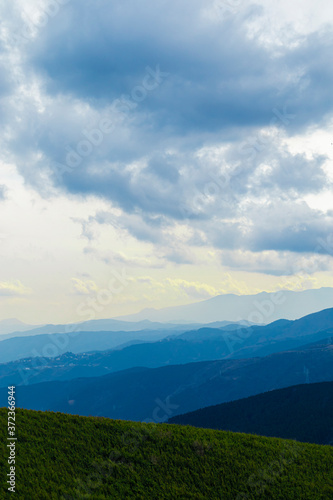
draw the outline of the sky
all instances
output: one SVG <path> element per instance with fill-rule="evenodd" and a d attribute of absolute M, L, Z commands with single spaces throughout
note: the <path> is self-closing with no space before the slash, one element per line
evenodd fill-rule
<path fill-rule="evenodd" d="M 85 321 L 88 304 L 96 319 L 136 313 L 144 308 L 159 308 L 195 302 L 226 293 L 247 294 L 284 289 L 300 290 L 333 285 L 332 269 L 333 241 L 333 99 L 332 84 L 333 6 L 328 0 L 266 1 L 226 0 L 112 0 L 17 0 L 0 4 L 0 52 L 0 320 L 13 317 L 32 324 Z"/>

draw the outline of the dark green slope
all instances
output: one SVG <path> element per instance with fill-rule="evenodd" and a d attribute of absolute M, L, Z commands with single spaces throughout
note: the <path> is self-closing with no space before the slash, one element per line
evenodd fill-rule
<path fill-rule="evenodd" d="M 205 408 L 189 413 L 171 418 L 168 422 L 173 423 L 213 429 L 220 429 L 269 436 L 279 437 L 320 444 L 333 444 L 333 381 L 321 383 L 302 385 L 276 390 L 244 399 Z"/>
<path fill-rule="evenodd" d="M 18 410 L 17 414 L 18 442 L 17 467 L 17 490 L 14 496 L 19 500 L 34 499 L 38 500 L 83 499 L 101 500 L 112 499 L 158 500 L 171 499 L 221 500 L 264 499 L 296 500 L 333 499 L 333 451 L 332 447 L 304 444 L 285 440 L 173 425 L 146 424 Z M 6 490 L 7 461 L 6 434 L 7 411 L 0 409 L 0 498 L 7 498 L 9 494 Z"/>

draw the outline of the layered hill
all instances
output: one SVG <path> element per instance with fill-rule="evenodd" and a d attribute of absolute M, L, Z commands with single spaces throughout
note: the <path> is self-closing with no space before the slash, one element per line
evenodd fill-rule
<path fill-rule="evenodd" d="M 200 323 L 196 324 L 192 323 L 187 325 L 168 323 L 152 322 L 148 320 L 144 320 L 136 322 L 131 322 L 112 319 L 100 319 L 68 324 L 51 324 L 36 326 L 35 327 L 22 324 L 16 320 L 5 320 L 0 323 L 0 341 L 15 337 L 21 337 L 41 335 L 60 334 L 70 334 L 78 332 L 99 332 L 103 331 L 116 332 L 122 331 L 127 332 L 145 330 L 166 330 L 183 331 L 187 328 L 191 328 L 200 327 Z M 224 326 L 230 322 L 222 322 L 217 326 Z"/>
<path fill-rule="evenodd" d="M 56 357 L 67 352 L 80 353 L 92 351 L 102 351 L 118 347 L 124 344 L 132 342 L 151 341 L 158 340 L 170 335 L 170 330 L 140 330 L 142 331 L 116 332 L 108 331 L 86 332 L 78 332 L 66 334 L 62 333 L 56 334 L 40 334 L 35 336 L 17 337 L 4 340 L 0 342 L 0 363 L 4 363 L 16 360 L 32 357 Z"/>
<path fill-rule="evenodd" d="M 0 363 L 5 363 L 30 357 L 57 357 L 62 354 L 69 352 L 78 353 L 86 353 L 92 351 L 101 351 L 120 347 L 126 344 L 132 344 L 144 342 L 153 342 L 168 337 L 176 337 L 187 331 L 188 328 L 198 327 L 198 325 L 189 325 L 186 327 L 179 325 L 164 325 L 160 324 L 156 331 L 152 328 L 145 329 L 111 330 L 94 330 L 90 331 L 72 330 L 64 326 L 56 333 L 42 333 L 49 328 L 43 328 L 27 332 L 11 334 L 0 338 Z M 244 327 L 239 324 L 225 324 L 225 322 L 219 322 L 213 325 L 219 334 L 224 331 L 234 331 Z M 98 324 L 94 324 L 96 329 Z"/>
<path fill-rule="evenodd" d="M 205 408 L 189 413 L 171 418 L 168 422 L 205 428 L 229 430 L 236 432 L 242 432 L 267 436 L 281 437 L 306 442 L 333 445 L 333 382 L 319 383 L 295 386 L 277 390 L 235 401 Z"/>
<path fill-rule="evenodd" d="M 0 365 L 0 387 L 10 384 L 22 385 L 55 380 L 69 380 L 80 377 L 94 377 L 140 366 L 150 368 L 204 361 L 211 361 L 221 359 L 245 359 L 257 356 L 265 356 L 272 353 L 301 347 L 305 344 L 325 339 L 333 334 L 333 309 L 328 309 L 294 321 L 280 320 L 266 326 L 245 326 L 233 324 L 217 328 L 203 328 L 170 335 L 169 331 L 109 332 L 81 333 L 72 338 L 63 335 L 37 336 L 22 339 L 22 342 L 17 338 L 0 344 L 3 349 L 0 354 L 0 360 L 22 353 L 44 354 L 44 356 L 37 356 Z M 115 349 L 102 352 L 86 352 L 96 350 L 101 351 L 103 347 L 110 346 Z M 127 345 L 117 345 L 122 341 L 128 340 Z M 72 349 L 76 353 L 60 353 Z M 48 357 L 48 353 L 58 355 L 52 358 Z M 164 340 L 160 336 L 168 336 Z"/>
<path fill-rule="evenodd" d="M 20 430 L 19 456 L 17 454 L 16 475 L 17 479 L 16 494 L 19 499 L 64 499 L 91 498 L 95 500 L 150 499 L 169 500 L 177 498 L 240 500 L 246 498 L 280 499 L 297 498 L 308 500 L 333 498 L 333 447 L 299 443 L 292 441 L 173 425 L 160 425 L 129 422 L 18 410 L 17 415 L 17 425 Z M 8 467 L 6 442 L 7 410 L 0 409 L 0 466 L 1 476 L 0 497 L 5 498 L 8 494 L 6 480 Z"/>
<path fill-rule="evenodd" d="M 110 374 L 102 377 L 82 378 L 59 382 L 49 382 L 17 387 L 17 404 L 25 408 L 39 410 L 51 410 L 83 415 L 96 415 L 114 418 L 136 420 L 152 420 L 160 422 L 174 416 L 205 407 L 239 399 L 280 388 L 307 383 L 333 381 L 333 348 L 332 339 L 325 342 L 260 358 L 224 360 L 176 365 L 152 369 L 142 368 L 135 368 Z M 6 405 L 6 388 L 0 388 L 0 405 Z"/>

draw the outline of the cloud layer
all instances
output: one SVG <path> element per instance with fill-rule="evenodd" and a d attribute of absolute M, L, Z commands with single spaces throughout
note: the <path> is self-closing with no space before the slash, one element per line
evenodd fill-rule
<path fill-rule="evenodd" d="M 46 203 L 65 198 L 76 207 L 80 202 L 90 204 L 84 214 L 66 213 L 69 220 L 82 229 L 83 254 L 106 264 L 124 262 L 133 267 L 159 269 L 168 264 L 179 266 L 199 266 L 210 251 L 218 264 L 234 270 L 274 275 L 292 274 L 300 264 L 313 273 L 331 270 L 333 210 L 320 204 L 321 195 L 332 191 L 331 159 L 328 147 L 322 147 L 311 138 L 332 131 L 333 101 L 332 87 L 333 69 L 330 63 L 333 41 L 333 24 L 302 30 L 297 24 L 297 12 L 289 9 L 290 20 L 280 19 L 274 31 L 269 29 L 269 14 L 274 2 L 241 2 L 228 11 L 221 2 L 202 0 L 184 1 L 144 0 L 139 3 L 132 0 L 69 0 L 35 1 L 28 5 L 17 0 L 0 10 L 3 20 L 0 43 L 1 161 L 7 165 L 13 165 L 23 180 L 26 192 L 31 190 Z M 187 279 L 178 277 L 173 283 L 193 296 L 212 295 L 219 287 L 203 283 L 201 277 Z M 76 294 L 90 294 L 92 281 L 73 278 L 72 285 Z M 0 199 L 2 207 L 14 195 L 4 179 L 0 181 Z M 99 248 L 100 233 L 113 231 L 114 241 Z M 309 202 L 309 195 L 320 201 L 316 206 Z M 304 10 L 311 4 L 305 1 Z"/>

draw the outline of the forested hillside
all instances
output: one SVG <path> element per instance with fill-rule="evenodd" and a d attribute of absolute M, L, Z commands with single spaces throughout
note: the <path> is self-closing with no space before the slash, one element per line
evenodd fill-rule
<path fill-rule="evenodd" d="M 268 392 L 247 398 L 205 408 L 189 413 L 171 418 L 168 422 L 173 423 L 213 429 L 220 429 L 269 436 L 279 437 L 320 444 L 333 444 L 333 381 L 320 383 L 300 385 Z"/>
<path fill-rule="evenodd" d="M 327 446 L 309 445 L 285 440 L 165 424 L 148 424 L 21 410 L 17 411 L 17 423 L 19 445 L 17 459 L 17 488 L 16 497 L 20 500 L 32 499 L 69 500 L 83 499 L 102 500 L 111 499 L 160 500 L 169 499 L 232 500 L 255 499 L 328 499 L 333 497 L 333 449 Z M 7 493 L 6 478 L 7 469 L 6 428 L 7 411 L 3 408 L 0 412 L 0 454 L 1 498 L 5 498 Z"/>

